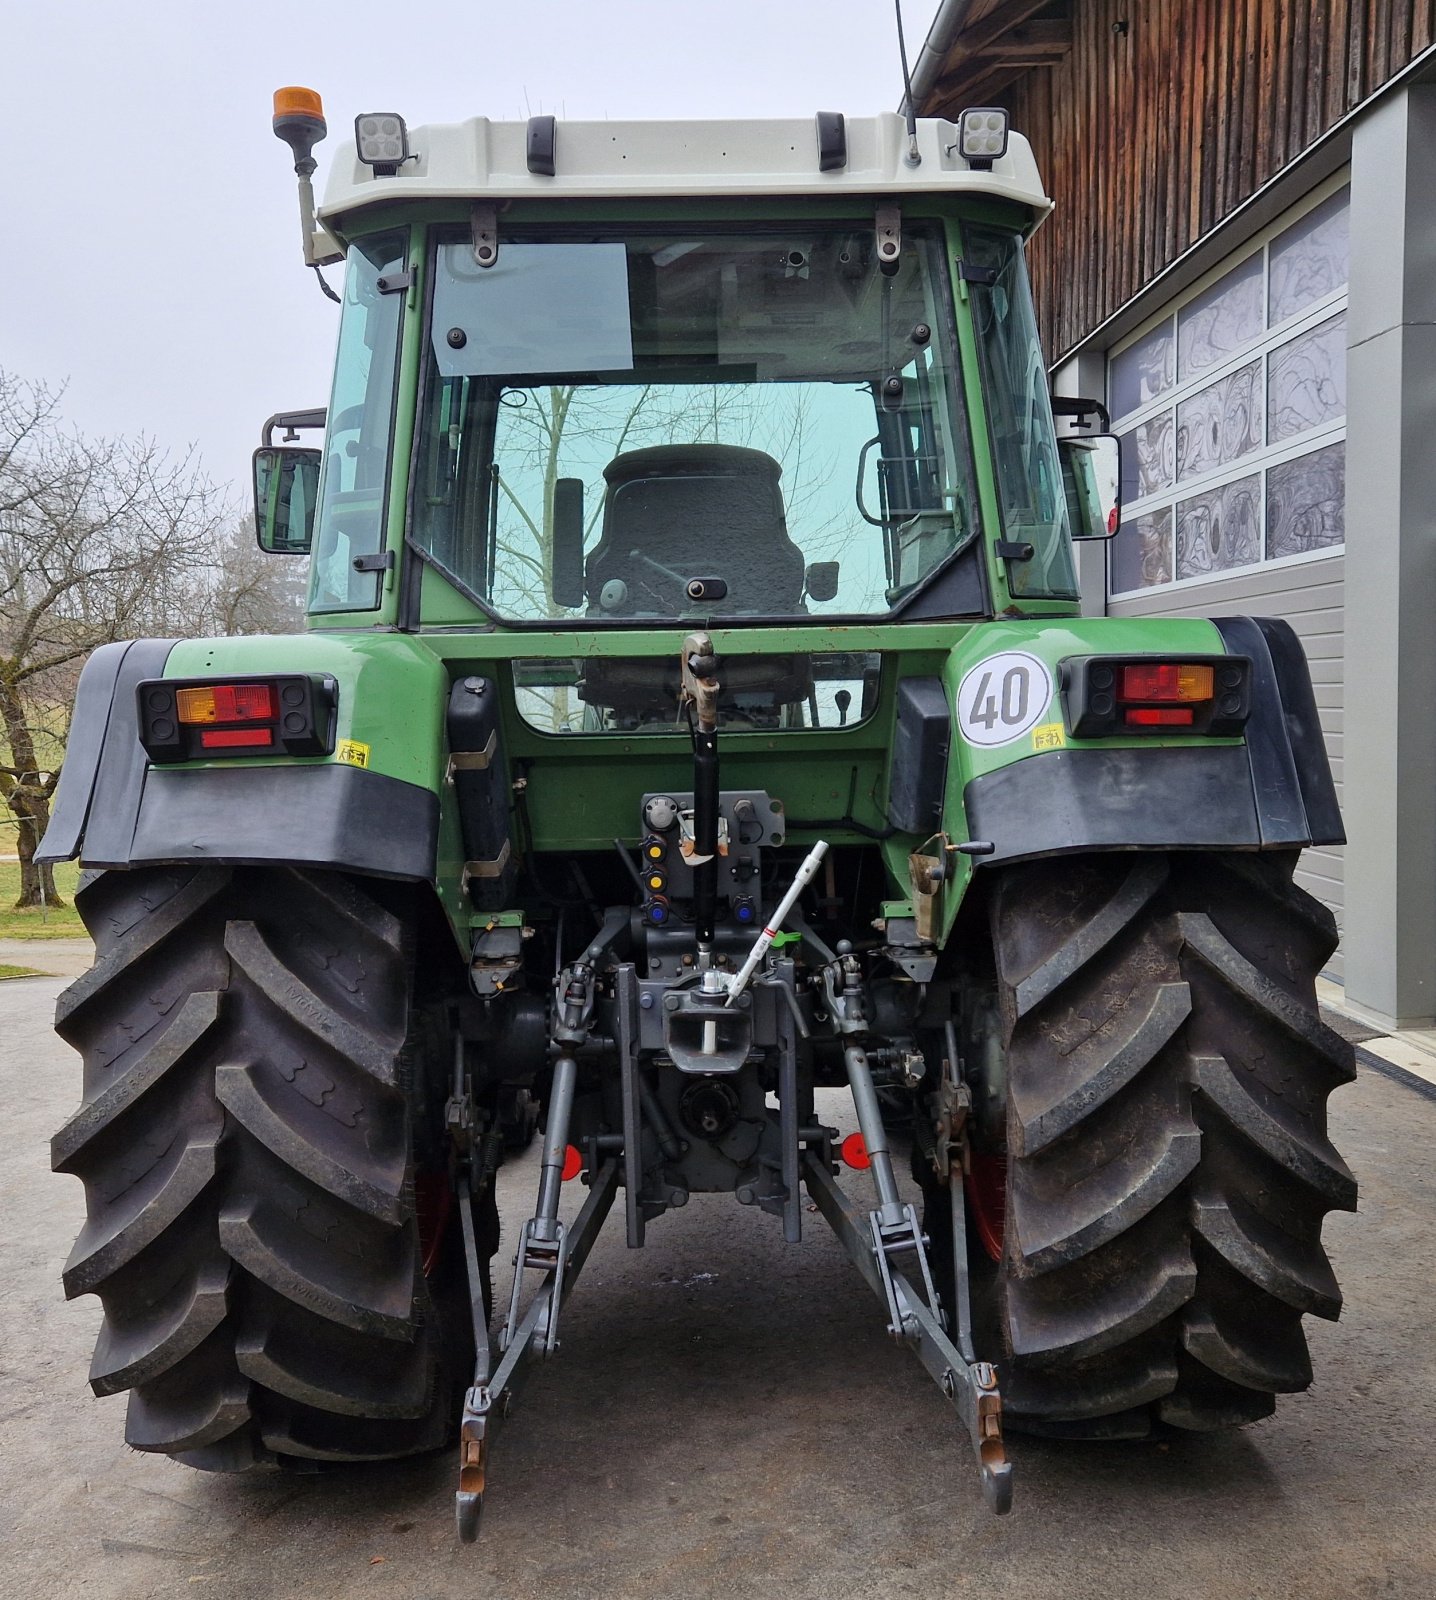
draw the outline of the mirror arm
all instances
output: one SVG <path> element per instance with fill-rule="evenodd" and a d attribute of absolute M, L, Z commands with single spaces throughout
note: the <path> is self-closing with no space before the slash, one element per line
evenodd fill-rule
<path fill-rule="evenodd" d="M 1104 402 L 1090 398 L 1079 398 L 1051 395 L 1050 399 L 1053 416 L 1069 418 L 1080 426 L 1085 425 L 1088 418 L 1095 414 L 1101 423 L 1099 432 L 1111 433 L 1111 416 Z"/>
<path fill-rule="evenodd" d="M 327 407 L 276 413 L 266 420 L 262 429 L 262 447 L 271 449 L 273 442 L 273 430 L 277 427 L 284 428 L 286 441 L 294 439 L 299 429 L 322 429 L 326 426 Z"/>

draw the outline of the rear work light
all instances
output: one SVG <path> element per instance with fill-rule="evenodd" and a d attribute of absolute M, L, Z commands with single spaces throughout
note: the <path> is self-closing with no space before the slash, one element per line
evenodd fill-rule
<path fill-rule="evenodd" d="M 217 756 L 316 756 L 333 752 L 337 683 L 328 674 L 308 674 L 245 679 L 189 680 L 145 680 L 136 687 L 140 741 L 152 763 L 165 764 Z"/>
<path fill-rule="evenodd" d="M 1239 735 L 1250 713 L 1251 661 L 1246 656 L 1165 657 L 1070 657 L 1061 664 L 1063 698 L 1069 732 L 1077 738 L 1100 738 L 1123 734 L 1155 734 L 1182 731 L 1214 736 Z"/>

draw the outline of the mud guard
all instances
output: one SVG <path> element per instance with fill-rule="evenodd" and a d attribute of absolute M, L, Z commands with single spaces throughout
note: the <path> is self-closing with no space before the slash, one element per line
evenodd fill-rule
<path fill-rule="evenodd" d="M 1252 708 L 1242 745 L 1196 744 L 1171 747 L 1077 747 L 1029 758 L 971 780 L 963 790 L 970 838 L 993 843 L 984 864 L 1095 849 L 1287 849 L 1346 842 L 1304 653 L 1292 627 L 1282 619 L 1213 618 L 1227 650 L 1253 660 Z"/>
<path fill-rule="evenodd" d="M 430 790 L 380 773 L 338 763 L 262 765 L 234 762 L 223 767 L 160 769 L 150 766 L 138 736 L 135 686 L 144 679 L 162 676 L 174 640 L 140 640 L 103 646 L 90 657 L 80 678 L 66 757 L 51 819 L 36 860 L 52 863 L 80 857 L 83 867 L 112 869 L 169 863 L 260 864 L 273 862 L 340 869 L 428 882 L 434 877 L 440 801 Z"/>

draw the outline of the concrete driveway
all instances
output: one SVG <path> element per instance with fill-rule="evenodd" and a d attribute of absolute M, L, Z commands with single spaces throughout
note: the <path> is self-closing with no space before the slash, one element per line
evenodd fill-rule
<path fill-rule="evenodd" d="M 1334 1135 L 1364 1186 L 1360 1215 L 1332 1215 L 1327 1232 L 1349 1307 L 1340 1324 L 1311 1323 L 1316 1388 L 1282 1403 L 1276 1418 L 1242 1434 L 1162 1446 L 1074 1447 L 1014 1438 L 1016 1510 L 1001 1521 L 983 1509 L 964 1439 L 916 1361 L 887 1341 L 878 1307 L 816 1218 L 803 1246 L 784 1247 L 775 1220 L 707 1196 L 653 1225 L 645 1252 L 628 1253 L 615 1217 L 569 1307 L 561 1354 L 532 1380 L 494 1445 L 482 1544 L 462 1549 L 452 1539 L 453 1456 L 313 1477 L 214 1478 L 123 1447 L 123 1398 L 95 1401 L 84 1382 L 100 1307 L 91 1299 L 65 1304 L 58 1275 L 83 1213 L 80 1185 L 48 1172 L 47 1140 L 79 1098 L 79 1061 L 49 1030 L 58 979 L 0 984 L 0 1216 L 0 1593 L 8 1600 L 196 1595 L 274 1600 L 365 1596 L 657 1600 L 774 1600 L 973 1596 L 1035 1600 L 1432 1600 L 1436 1573 L 1436 1099 L 1369 1069 L 1333 1100 Z M 534 1156 L 505 1169 L 508 1192 L 531 1196 Z"/>

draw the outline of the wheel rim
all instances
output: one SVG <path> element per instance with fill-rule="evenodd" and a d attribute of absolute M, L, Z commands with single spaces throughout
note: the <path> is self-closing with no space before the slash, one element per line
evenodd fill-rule
<path fill-rule="evenodd" d="M 425 1169 L 417 1174 L 415 1180 L 415 1203 L 422 1268 L 425 1278 L 431 1276 L 439 1264 L 445 1235 L 452 1210 L 453 1192 L 446 1172 Z"/>
<path fill-rule="evenodd" d="M 1005 1156 L 972 1152 L 965 1182 L 966 1197 L 973 1223 L 983 1247 L 994 1262 L 1001 1259 L 1004 1244 L 1007 1188 L 1007 1162 Z"/>

